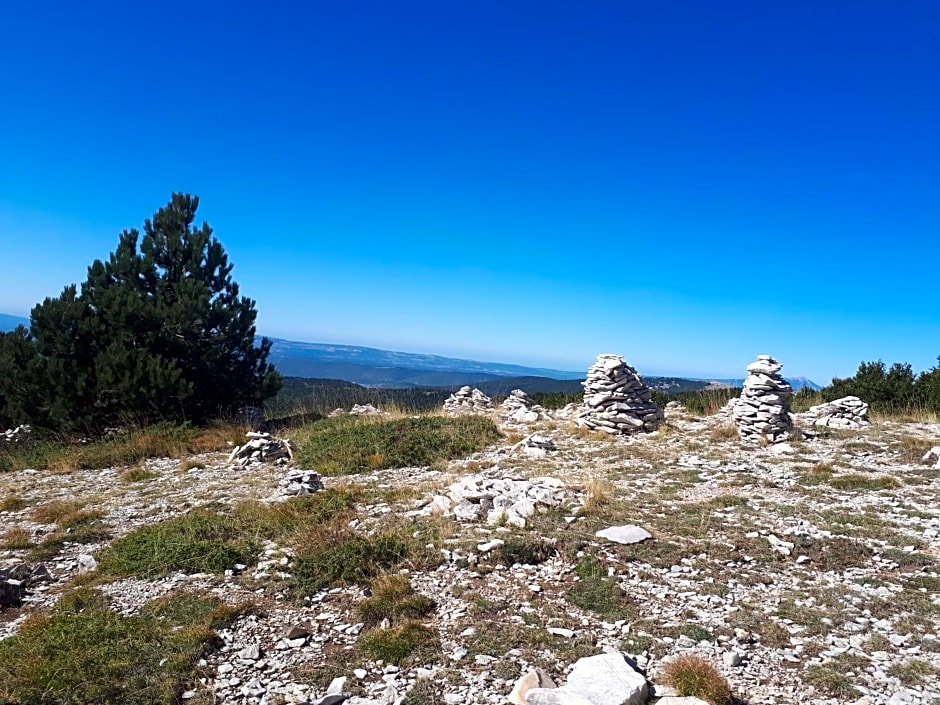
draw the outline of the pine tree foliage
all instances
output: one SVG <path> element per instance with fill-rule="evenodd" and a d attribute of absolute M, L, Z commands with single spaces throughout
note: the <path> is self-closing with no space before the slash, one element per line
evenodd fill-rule
<path fill-rule="evenodd" d="M 199 423 L 230 413 L 245 405 L 256 405 L 278 392 L 281 378 L 267 361 L 271 343 L 266 338 L 255 344 L 255 302 L 243 296 L 231 276 L 232 265 L 208 224 L 194 225 L 199 201 L 196 196 L 174 193 L 169 203 L 143 224 L 143 235 L 136 229 L 122 231 L 117 247 L 107 261 L 96 260 L 89 268 L 87 278 L 79 290 L 73 285 L 67 286 L 59 297 L 46 299 L 32 310 L 30 333 L 25 342 L 0 340 L 0 365 L 12 357 L 2 350 L 26 346 L 25 359 L 9 363 L 16 372 L 19 390 L 0 387 L 0 417 L 25 412 L 32 422 L 53 429 L 86 431 L 130 423 L 142 424 L 160 420 L 187 420 Z"/>

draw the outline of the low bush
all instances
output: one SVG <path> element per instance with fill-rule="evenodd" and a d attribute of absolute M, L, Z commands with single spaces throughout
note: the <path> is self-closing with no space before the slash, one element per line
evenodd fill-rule
<path fill-rule="evenodd" d="M 481 450 L 499 439 L 498 429 L 490 419 L 479 416 L 452 418 L 437 416 L 425 416 L 386 420 L 367 419 L 354 416 L 342 416 L 315 422 L 294 436 L 298 443 L 296 456 L 300 464 L 316 468 L 324 475 L 351 474 L 365 472 L 379 468 L 395 468 L 415 466 L 426 466 L 462 457 Z"/>

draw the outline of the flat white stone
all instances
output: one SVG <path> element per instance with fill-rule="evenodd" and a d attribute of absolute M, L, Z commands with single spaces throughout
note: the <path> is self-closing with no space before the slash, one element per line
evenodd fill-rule
<path fill-rule="evenodd" d="M 606 528 L 596 532 L 596 536 L 621 544 L 627 545 L 641 542 L 653 537 L 647 530 L 635 525 L 623 525 Z"/>

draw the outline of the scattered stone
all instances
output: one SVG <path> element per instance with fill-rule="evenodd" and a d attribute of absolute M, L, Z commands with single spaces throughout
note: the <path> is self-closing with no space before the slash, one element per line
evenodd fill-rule
<path fill-rule="evenodd" d="M 641 542 L 653 537 L 647 530 L 635 525 L 623 525 L 621 526 L 615 526 L 597 531 L 595 535 L 602 538 L 605 538 L 616 543 L 627 545 Z"/>
<path fill-rule="evenodd" d="M 437 495 L 419 512 L 426 515 L 437 514 L 453 517 L 459 521 L 479 521 L 485 518 L 488 524 L 506 523 L 524 528 L 526 519 L 536 513 L 540 507 L 545 508 L 576 504 L 579 496 L 571 490 L 566 490 L 561 481 L 551 477 L 538 477 L 526 480 L 504 478 L 496 479 L 478 475 L 465 476 L 450 486 L 446 495 Z"/>
<path fill-rule="evenodd" d="M 611 434 L 624 434 L 656 430 L 664 419 L 663 411 L 652 401 L 652 393 L 634 368 L 628 365 L 621 356 L 610 354 L 600 354 L 594 364 L 589 368 L 584 383 L 584 405 L 574 421 L 578 426 Z"/>
<path fill-rule="evenodd" d="M 512 448 L 513 452 L 519 450 L 532 457 L 544 457 L 548 452 L 557 451 L 557 446 L 552 439 L 537 433 L 533 433 L 517 443 Z"/>
<path fill-rule="evenodd" d="M 264 432 L 249 432 L 245 434 L 249 440 L 243 445 L 234 447 L 226 462 L 244 467 L 255 462 L 264 462 L 281 461 L 286 462 L 293 459 L 295 450 L 293 442 L 288 439 L 274 439 L 270 433 Z"/>
<path fill-rule="evenodd" d="M 0 568 L 0 608 L 17 607 L 21 605 L 30 588 L 40 583 L 51 582 L 53 578 L 44 564 L 35 564 L 21 563 L 10 568 Z"/>
<path fill-rule="evenodd" d="M 494 410 L 492 400 L 478 389 L 467 386 L 463 386 L 446 400 L 443 405 L 444 414 L 453 416 L 477 414 L 485 414 Z"/>
<path fill-rule="evenodd" d="M 793 392 L 792 387 L 778 374 L 783 366 L 769 355 L 758 355 L 757 360 L 747 366 L 748 376 L 745 381 L 741 395 L 735 402 L 732 408 L 732 416 L 740 437 L 747 441 L 776 443 L 788 440 L 792 436 L 793 424 L 790 412 L 790 403 Z"/>
<path fill-rule="evenodd" d="M 871 423 L 868 417 L 869 405 L 855 396 L 848 396 L 833 401 L 812 407 L 798 417 L 808 425 L 848 429 L 858 429 L 870 427 Z"/>

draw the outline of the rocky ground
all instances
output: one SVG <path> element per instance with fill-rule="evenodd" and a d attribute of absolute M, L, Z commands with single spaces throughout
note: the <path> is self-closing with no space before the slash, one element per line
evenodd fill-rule
<path fill-rule="evenodd" d="M 821 430 L 817 436 L 774 446 L 745 446 L 720 417 L 697 418 L 673 410 L 657 432 L 625 438 L 590 433 L 563 422 L 504 426 L 504 443 L 442 468 L 407 468 L 323 480 L 326 487 L 355 483 L 368 489 L 358 507 L 357 532 L 415 518 L 438 522 L 440 565 L 409 569 L 412 586 L 435 601 L 434 613 L 424 621 L 441 637 L 437 655 L 402 668 L 364 659 L 356 647 L 363 630 L 354 606 L 365 597 L 362 586 L 326 589 L 298 602 L 276 587 L 291 574 L 292 554 L 286 547 L 267 543 L 257 564 L 218 575 L 174 575 L 152 580 L 128 578 L 103 585 L 115 608 L 130 615 L 148 600 L 184 587 L 204 589 L 234 603 L 250 599 L 262 607 L 222 632 L 223 646 L 205 659 L 203 680 L 185 696 L 197 702 L 267 703 L 316 701 L 334 676 L 346 676 L 345 691 L 387 704 L 426 691 L 425 703 L 503 703 L 521 675 L 538 666 L 561 684 L 576 659 L 614 649 L 628 653 L 655 689 L 664 662 L 689 651 L 709 658 L 728 680 L 737 699 L 754 704 L 800 703 L 940 704 L 940 471 L 920 462 L 925 449 L 940 443 L 940 424 L 875 422 L 871 428 L 853 431 Z M 101 512 L 114 537 L 210 502 L 229 504 L 245 499 L 282 501 L 285 467 L 229 465 L 221 452 L 184 460 L 149 460 L 129 482 L 124 468 L 62 473 L 23 471 L 0 475 L 0 498 L 17 497 L 0 516 L 0 525 L 37 541 L 56 527 L 34 521 L 36 507 L 67 499 Z M 94 565 L 87 558 L 104 544 L 67 544 L 45 564 L 53 580 L 33 585 L 22 608 L 0 612 L 0 640 L 14 634 L 32 610 L 52 606 L 65 583 Z M 576 567 L 590 556 L 625 594 L 620 615 L 601 614 L 576 605 L 572 590 L 582 578 Z M 507 565 L 493 558 L 501 540 L 548 548 L 530 562 Z M 626 547 L 595 535 L 598 530 L 627 523 L 650 531 L 652 539 Z M 474 510 L 470 506 L 506 478 L 516 494 Z M 520 440 L 534 430 L 558 448 L 528 452 Z M 28 549 L 0 550 L 0 568 L 24 562 Z M 535 512 L 489 514 L 525 499 Z"/>

